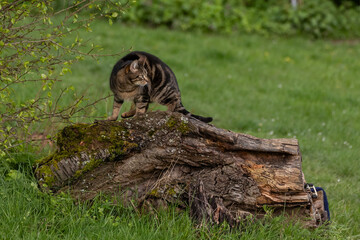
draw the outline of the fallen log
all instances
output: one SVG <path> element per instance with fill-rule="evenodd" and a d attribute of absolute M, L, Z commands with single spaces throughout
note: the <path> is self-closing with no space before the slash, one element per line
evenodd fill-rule
<path fill-rule="evenodd" d="M 156 207 L 176 204 L 181 207 L 190 207 L 190 214 L 197 220 L 206 219 L 214 223 L 226 221 L 232 226 L 248 216 L 260 217 L 264 215 L 264 206 L 273 208 L 275 212 L 284 212 L 293 218 L 301 219 L 306 225 L 315 227 L 327 220 L 322 203 L 318 198 L 317 204 L 314 203 L 311 193 L 304 188 L 305 181 L 301 166 L 302 161 L 298 141 L 294 139 L 261 139 L 248 135 L 224 130 L 178 113 L 162 112 L 151 112 L 131 119 L 124 119 L 120 121 L 99 121 L 92 124 L 76 124 L 66 127 L 58 133 L 57 144 L 58 150 L 53 154 L 38 161 L 34 172 L 41 188 L 55 192 L 69 191 L 73 198 L 83 201 L 92 199 L 100 193 L 120 197 L 123 201 L 136 200 L 139 206 L 144 204 Z"/>

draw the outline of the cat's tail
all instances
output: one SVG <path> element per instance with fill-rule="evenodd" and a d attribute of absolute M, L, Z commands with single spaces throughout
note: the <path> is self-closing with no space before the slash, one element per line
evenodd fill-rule
<path fill-rule="evenodd" d="M 208 123 L 212 121 L 214 119 L 211 117 L 205 117 L 197 115 L 191 113 L 191 114 L 190 116 L 195 118 L 203 122 Z"/>
<path fill-rule="evenodd" d="M 190 116 L 199 120 L 203 122 L 208 123 L 212 121 L 214 119 L 211 117 L 205 117 L 193 114 L 188 111 L 182 106 L 180 106 L 182 107 L 176 110 L 176 111 L 181 113 L 187 116 Z"/>

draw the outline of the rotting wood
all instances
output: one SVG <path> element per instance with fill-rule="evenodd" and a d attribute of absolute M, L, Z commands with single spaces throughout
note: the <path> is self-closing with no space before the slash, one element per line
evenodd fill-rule
<path fill-rule="evenodd" d="M 204 218 L 214 223 L 226 221 L 232 226 L 250 215 L 260 216 L 264 213 L 263 206 L 273 207 L 277 211 L 287 210 L 288 214 L 302 219 L 309 226 L 316 226 L 327 218 L 319 219 L 321 206 L 314 207 L 310 194 L 304 190 L 305 181 L 301 167 L 302 160 L 297 139 L 261 139 L 248 135 L 217 128 L 213 126 L 177 113 L 163 112 L 151 112 L 131 119 L 124 119 L 117 122 L 101 121 L 90 124 L 77 124 L 64 128 L 59 134 L 57 145 L 58 149 L 54 154 L 39 161 L 35 173 L 41 187 L 55 192 L 68 191 L 75 198 L 81 200 L 90 200 L 100 193 L 119 197 L 125 202 L 131 199 L 137 200 L 139 204 L 145 202 L 154 206 L 164 206 L 175 203 L 182 207 L 190 206 L 192 216 L 196 219 Z"/>

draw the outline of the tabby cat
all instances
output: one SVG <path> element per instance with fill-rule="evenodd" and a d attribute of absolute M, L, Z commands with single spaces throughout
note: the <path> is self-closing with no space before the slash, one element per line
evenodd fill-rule
<path fill-rule="evenodd" d="M 207 123 L 212 121 L 212 117 L 203 117 L 192 114 L 186 110 L 182 104 L 180 92 L 175 75 L 170 68 L 165 63 L 155 56 L 146 52 L 134 51 L 121 58 L 114 66 L 110 78 L 110 87 L 114 95 L 113 113 L 107 120 L 115 120 L 117 119 L 124 100 L 129 100 L 133 101 L 131 108 L 128 112 L 122 113 L 121 117 L 125 118 L 144 113 L 148 110 L 149 103 L 154 102 L 167 106 L 169 111 L 179 112 L 185 115 L 193 117 Z"/>

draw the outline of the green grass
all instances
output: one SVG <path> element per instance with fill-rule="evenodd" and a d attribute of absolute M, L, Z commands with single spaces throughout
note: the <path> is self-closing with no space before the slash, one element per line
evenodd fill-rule
<path fill-rule="evenodd" d="M 219 239 L 300 239 L 314 239 L 320 236 L 326 239 L 338 239 L 339 229 L 329 228 L 320 228 L 312 231 L 302 228 L 300 224 L 290 224 L 282 217 L 273 218 L 269 215 L 266 220 L 242 226 L 242 231 L 230 229 L 228 225 L 216 226 L 197 226 L 191 221 L 188 212 L 179 212 L 172 208 L 151 214 L 138 214 L 130 207 L 125 207 L 121 205 L 113 205 L 110 200 L 97 198 L 92 204 L 76 204 L 66 195 L 51 196 L 38 190 L 36 182 L 20 172 L 16 177 L 0 178 L 0 230 L 0 239 L 132 239 L 136 240 L 143 239 Z M 29 172 L 30 169 L 22 169 L 22 172 Z M 22 160 L 27 158 L 23 155 Z M 6 173 L 1 171 L 2 176 Z"/>
<path fill-rule="evenodd" d="M 92 207 L 74 204 L 65 196 L 53 197 L 39 192 L 33 183 L 29 167 L 36 157 L 31 150 L 16 157 L 20 163 L 20 174 L 9 178 L 7 171 L 1 173 L 0 190 L 0 236 L 5 239 L 212 239 L 360 239 L 360 163 L 359 159 L 360 153 L 360 60 L 360 44 L 333 43 L 325 40 L 313 41 L 302 38 L 286 38 L 245 35 L 222 36 L 180 32 L 163 29 L 151 29 L 115 24 L 110 26 L 103 22 L 97 22 L 93 27 L 93 32 L 87 35 L 103 45 L 105 52 L 114 53 L 130 48 L 147 51 L 158 56 L 172 68 L 178 79 L 185 107 L 196 114 L 213 117 L 215 126 L 264 138 L 284 138 L 295 137 L 299 140 L 303 159 L 303 170 L 307 181 L 325 188 L 328 195 L 332 217 L 332 224 L 328 229 L 306 230 L 297 225 L 288 224 L 281 218 L 270 219 L 266 224 L 261 222 L 245 228 L 242 232 L 228 231 L 227 227 L 196 228 L 186 214 L 180 214 L 173 210 L 159 213 L 157 217 L 150 215 L 138 216 L 127 208 L 96 202 Z M 88 99 L 95 100 L 110 93 L 108 77 L 118 57 L 105 57 L 99 61 L 87 60 L 75 65 L 62 83 L 62 87 L 72 85 L 80 92 L 86 92 Z M 94 118 L 105 117 L 111 113 L 112 99 L 99 103 L 91 114 Z M 25 88 L 21 93 L 26 97 L 33 93 Z M 69 97 L 62 100 L 66 103 L 73 100 Z M 93 121 L 78 117 L 77 121 Z"/>

